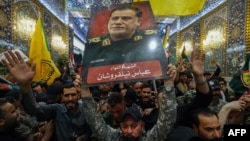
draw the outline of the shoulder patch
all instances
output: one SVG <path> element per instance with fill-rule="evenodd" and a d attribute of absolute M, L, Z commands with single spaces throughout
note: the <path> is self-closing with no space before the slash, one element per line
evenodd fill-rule
<path fill-rule="evenodd" d="M 101 41 L 101 38 L 100 37 L 97 37 L 89 39 L 89 43 L 97 43 Z"/>
<path fill-rule="evenodd" d="M 104 39 L 102 42 L 102 46 L 107 46 L 111 44 L 111 43 L 110 39 L 106 38 L 108 39 Z"/>
<path fill-rule="evenodd" d="M 144 34 L 149 35 L 153 34 L 157 34 L 157 31 L 155 30 L 145 30 Z"/>
<path fill-rule="evenodd" d="M 144 36 L 138 35 L 134 37 L 134 41 L 138 41 L 144 38 L 142 37 Z"/>

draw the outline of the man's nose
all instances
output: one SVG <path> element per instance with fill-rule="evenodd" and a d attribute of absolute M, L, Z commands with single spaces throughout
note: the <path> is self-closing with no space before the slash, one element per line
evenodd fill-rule
<path fill-rule="evenodd" d="M 71 95 L 69 95 L 68 99 L 71 100 L 73 99 L 73 96 Z"/>
<path fill-rule="evenodd" d="M 216 138 L 220 138 L 221 136 L 221 132 L 219 130 L 215 130 L 214 133 L 214 137 Z"/>
<path fill-rule="evenodd" d="M 132 132 L 132 130 L 130 126 L 127 131 L 128 134 L 131 134 Z"/>
<path fill-rule="evenodd" d="M 120 114 L 116 113 L 113 113 L 113 117 L 117 119 L 121 118 L 120 117 Z"/>

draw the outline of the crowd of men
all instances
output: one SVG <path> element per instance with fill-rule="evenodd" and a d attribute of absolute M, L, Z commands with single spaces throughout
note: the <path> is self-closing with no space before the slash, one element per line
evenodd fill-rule
<path fill-rule="evenodd" d="M 33 82 L 34 70 L 35 65 L 30 67 L 23 61 L 19 54 L 11 51 L 6 54 L 9 63 L 3 61 L 8 68 L 12 78 L 12 83 L 7 81 L 3 85 L 9 86 L 9 89 L 2 89 L 0 101 L 0 138 L 6 140 L 56 140 L 61 141 L 90 140 L 105 140 L 109 141 L 116 140 L 134 140 L 143 141 L 150 140 L 165 141 L 188 140 L 196 139 L 207 140 L 223 140 L 223 126 L 226 124 L 249 124 L 249 118 L 250 95 L 243 95 L 238 98 L 227 88 L 226 81 L 221 76 L 215 76 L 205 77 L 204 62 L 199 59 L 199 50 L 198 48 L 193 51 L 190 62 L 190 70 L 183 69 L 182 62 L 177 67 L 169 63 L 167 71 L 169 78 L 160 82 L 155 90 L 151 81 L 145 81 L 107 85 L 102 85 L 94 87 L 81 87 L 82 79 L 79 75 L 71 75 L 73 80 L 59 83 L 58 81 L 42 90 L 41 83 Z M 20 89 L 11 89 L 16 86 Z M 192 77 L 188 79 L 189 72 Z M 42 100 L 40 94 L 45 96 Z M 178 94 L 183 90 L 184 94 Z"/>

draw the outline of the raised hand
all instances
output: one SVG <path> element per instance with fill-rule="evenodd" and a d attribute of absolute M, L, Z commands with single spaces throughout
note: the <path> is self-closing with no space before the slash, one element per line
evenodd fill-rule
<path fill-rule="evenodd" d="M 80 92 L 81 93 L 81 97 L 87 97 L 91 96 L 91 94 L 89 88 L 90 87 L 82 87 L 82 79 L 80 75 L 76 75 L 75 78 L 74 82 L 73 82 L 75 86 L 76 88 L 77 86 L 77 88 Z"/>
<path fill-rule="evenodd" d="M 9 69 L 10 73 L 14 79 L 20 86 L 25 85 L 30 85 L 35 74 L 35 64 L 32 64 L 31 68 L 27 63 L 25 63 L 23 59 L 19 53 L 20 52 L 14 52 L 10 50 L 4 53 L 4 54 L 6 58 L 7 59 L 3 59 L 2 61 L 7 68 Z"/>
<path fill-rule="evenodd" d="M 225 106 L 228 106 L 226 107 L 232 110 L 230 111 L 244 111 L 246 104 L 246 102 L 242 100 L 235 100 L 237 101 L 233 101 L 231 102 L 226 104 Z"/>
<path fill-rule="evenodd" d="M 170 64 L 169 64 L 167 68 L 168 70 L 167 69 L 167 73 L 169 76 L 171 81 L 174 81 L 176 77 L 176 67 L 174 65 Z"/>
<path fill-rule="evenodd" d="M 197 46 L 196 49 L 195 47 L 193 51 L 192 51 L 190 63 L 191 69 L 195 76 L 196 75 L 203 75 L 204 71 L 204 63 L 200 58 L 200 50 Z"/>

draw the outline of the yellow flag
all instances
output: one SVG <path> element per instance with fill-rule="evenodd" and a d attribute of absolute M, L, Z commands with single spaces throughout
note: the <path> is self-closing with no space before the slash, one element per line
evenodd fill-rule
<path fill-rule="evenodd" d="M 35 63 L 36 63 L 36 74 L 34 78 L 33 77 L 33 81 L 45 81 L 49 85 L 53 83 L 55 78 L 59 77 L 61 74 L 57 67 L 55 65 L 51 57 L 47 41 L 44 31 L 43 25 L 40 16 L 37 21 L 35 30 L 32 36 L 29 52 L 29 56 L 30 62 Z"/>
<path fill-rule="evenodd" d="M 150 0 L 133 0 L 133 2 L 141 2 L 148 1 Z"/>
<path fill-rule="evenodd" d="M 198 13 L 203 7 L 206 1 L 207 0 L 149 0 L 150 2 L 151 7 L 153 12 L 155 16 L 185 16 Z"/>
<path fill-rule="evenodd" d="M 166 48 L 167 46 L 169 35 L 169 29 L 170 31 L 169 26 L 166 26 L 168 27 L 164 29 L 166 30 L 165 33 L 163 41 L 163 47 Z"/>

